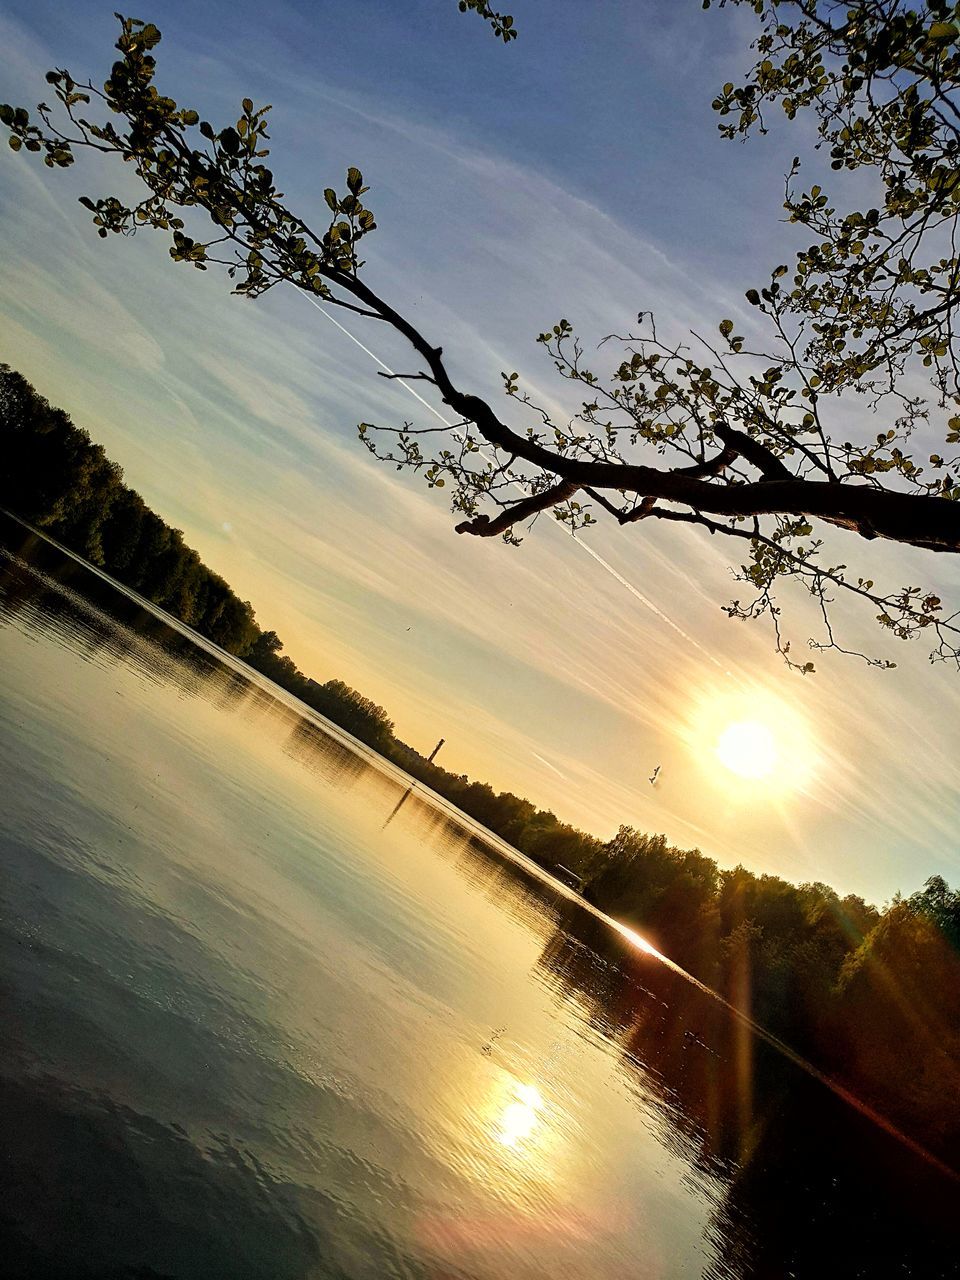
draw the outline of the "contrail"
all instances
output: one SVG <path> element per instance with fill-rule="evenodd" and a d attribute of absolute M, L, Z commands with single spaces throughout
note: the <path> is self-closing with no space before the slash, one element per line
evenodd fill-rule
<path fill-rule="evenodd" d="M 337 320 L 312 297 L 302 294 L 304 298 L 356 345 L 388 374 L 402 386 L 422 405 L 446 426 L 451 428 L 455 425 L 450 422 L 406 381 L 399 377 L 373 352 L 367 347 L 350 331 Z"/>
<path fill-rule="evenodd" d="M 578 538 L 574 532 L 565 530 L 554 520 L 550 525 L 561 533 L 567 532 L 577 546 L 589 555 L 608 573 L 624 587 L 644 606 L 726 675 L 732 676 L 714 654 L 683 629 L 589 545 Z M 393 370 L 313 298 L 303 293 L 302 296 L 342 333 L 397 382 L 436 418 L 452 430 L 456 425 L 448 420 L 415 389 L 405 380 L 397 376 Z M 481 452 L 486 462 L 490 460 Z"/>
<path fill-rule="evenodd" d="M 577 538 L 574 533 L 574 541 L 634 596 L 641 603 L 675 632 L 712 662 L 715 666 L 727 675 L 731 675 L 713 653 L 705 647 L 677 624 L 588 544 Z"/>
<path fill-rule="evenodd" d="M 569 782 L 568 776 L 550 761 L 535 751 L 531 749 L 531 754 L 555 773 L 565 780 Z"/>

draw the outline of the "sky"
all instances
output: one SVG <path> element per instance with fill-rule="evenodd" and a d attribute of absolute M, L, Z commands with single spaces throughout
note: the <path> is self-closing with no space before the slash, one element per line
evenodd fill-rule
<path fill-rule="evenodd" d="M 357 422 L 430 424 L 430 415 L 302 295 L 275 290 L 256 303 L 232 297 L 225 277 L 172 264 L 160 236 L 98 240 L 75 197 L 123 191 L 130 177 L 95 159 L 56 173 L 11 152 L 0 157 L 0 355 L 104 445 L 127 479 L 280 634 L 297 665 L 320 680 L 338 676 L 388 708 L 400 737 L 426 753 L 444 736 L 441 764 L 517 793 L 606 838 L 622 821 L 734 864 L 800 881 L 822 880 L 880 903 L 938 873 L 958 882 L 960 677 L 838 602 L 846 636 L 901 664 L 885 673 L 838 655 L 815 656 L 818 674 L 803 679 L 784 668 L 765 627 L 726 619 L 735 549 L 674 526 L 623 530 L 600 523 L 577 543 L 546 517 L 515 547 L 453 534 L 456 518 L 423 481 L 379 464 L 357 443 Z M 161 27 L 158 84 L 215 122 L 235 119 L 241 97 L 272 103 L 272 164 L 291 207 L 314 213 L 351 163 L 361 167 L 380 229 L 365 242 L 368 281 L 442 346 L 455 382 L 500 403 L 500 370 L 514 370 L 546 403 L 558 403 L 557 380 L 534 336 L 565 315 L 592 346 L 652 308 L 666 332 L 713 329 L 724 316 L 749 324 L 743 293 L 796 248 L 782 219 L 782 171 L 808 138 L 803 122 L 745 146 L 720 141 L 710 103 L 718 87 L 747 65 L 751 18 L 738 11 L 702 13 L 699 0 L 513 0 L 520 38 L 506 48 L 452 0 L 197 4 L 157 0 L 136 13 Z M 109 4 L 8 0 L 0 9 L 0 99 L 31 106 L 45 95 L 44 72 L 56 64 L 102 81 L 110 65 L 116 25 Z M 915 582 L 960 599 L 960 571 L 914 552 L 839 539 L 855 571 L 895 587 Z M 726 726 L 746 718 L 771 726 L 778 760 L 768 781 L 742 780 L 721 766 L 714 746 Z M 337 319 L 392 369 L 411 368 L 399 339 L 339 312 Z M 785 596 L 788 628 L 801 645 L 812 629 L 803 603 Z"/>

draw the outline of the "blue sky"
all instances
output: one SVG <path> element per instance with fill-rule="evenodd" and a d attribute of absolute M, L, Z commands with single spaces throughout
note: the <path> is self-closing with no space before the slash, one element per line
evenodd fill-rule
<path fill-rule="evenodd" d="M 727 622 L 718 607 L 731 596 L 727 549 L 686 531 L 594 529 L 589 545 L 635 588 L 631 590 L 544 519 L 518 550 L 453 535 L 454 518 L 418 480 L 380 468 L 356 443 L 356 422 L 417 420 L 424 411 L 301 297 L 274 292 L 254 305 L 229 296 L 225 279 L 172 265 L 159 238 L 98 241 L 74 197 L 107 193 L 128 176 L 88 163 L 55 175 L 12 154 L 0 163 L 0 354 L 67 410 L 124 466 L 127 479 L 247 597 L 309 673 L 340 676 L 389 707 L 401 736 L 425 750 L 445 736 L 444 763 L 514 790 L 603 835 L 625 820 L 732 862 L 884 898 L 937 872 L 959 879 L 957 759 L 960 683 L 918 647 L 895 646 L 900 670 L 883 675 L 841 658 L 818 660 L 818 677 L 802 681 L 781 667 L 765 630 Z M 381 230 L 368 243 L 369 280 L 441 344 L 464 386 L 497 398 L 500 369 L 516 369 L 549 401 L 560 394 L 533 336 L 564 314 L 594 343 L 651 306 L 674 332 L 740 317 L 743 291 L 790 254 L 789 230 L 779 222 L 783 169 L 803 135 L 784 131 L 745 147 L 720 142 L 709 100 L 746 63 L 747 15 L 701 11 L 699 0 L 512 4 L 521 38 L 506 49 L 451 0 L 298 5 L 189 5 L 160 0 L 137 13 L 161 26 L 160 85 L 213 120 L 230 120 L 242 95 L 273 103 L 274 168 L 293 207 L 312 211 L 350 163 L 362 167 Z M 44 94 L 43 72 L 54 63 L 104 78 L 116 30 L 110 7 L 79 0 L 71 5 L 7 3 L 0 17 L 0 98 L 31 104 Z M 718 770 L 712 742 L 723 723 L 758 713 L 781 733 L 781 785 L 759 791 Z M 958 571 L 891 548 L 855 548 L 866 573 L 893 585 L 915 580 L 960 595 Z M 396 339 L 356 327 L 357 335 L 395 368 L 410 365 Z M 849 634 L 890 652 L 868 619 L 848 617 Z M 655 763 L 665 767 L 656 793 L 645 781 Z M 810 634 L 800 603 L 794 635 Z"/>

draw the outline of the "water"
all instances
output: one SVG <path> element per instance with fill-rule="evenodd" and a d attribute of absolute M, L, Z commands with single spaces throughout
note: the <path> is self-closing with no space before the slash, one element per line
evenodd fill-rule
<path fill-rule="evenodd" d="M 651 957 L 638 954 L 449 809 L 418 790 L 403 799 L 406 779 L 317 718 L 42 540 L 4 519 L 0 560 L 0 776 L 3 782 L 0 911 L 4 1041 L 0 1066 L 0 1275 L 14 1277 L 271 1277 L 566 1280 L 765 1276 L 945 1276 L 958 1274 L 953 1238 L 958 1187 L 736 1026 L 716 1003 Z"/>

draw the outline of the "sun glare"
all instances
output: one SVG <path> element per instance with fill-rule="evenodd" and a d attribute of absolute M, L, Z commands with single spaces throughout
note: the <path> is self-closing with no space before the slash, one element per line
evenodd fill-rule
<path fill-rule="evenodd" d="M 758 720 L 746 720 L 728 724 L 720 735 L 716 747 L 717 756 L 726 768 L 741 777 L 753 780 L 760 780 L 769 777 L 775 769 L 778 757 L 777 744 L 773 733 L 768 726 Z"/>
<path fill-rule="evenodd" d="M 692 694 L 683 730 L 690 764 L 697 767 L 714 801 L 738 807 L 741 813 L 745 806 L 761 800 L 779 805 L 807 791 L 822 769 L 822 755 L 814 724 L 803 706 L 761 686 L 729 685 L 719 688 L 707 681 Z M 666 767 L 664 771 L 668 786 L 672 776 Z"/>
<path fill-rule="evenodd" d="M 517 1083 L 513 1089 L 513 1098 L 507 1105 L 500 1116 L 497 1136 L 500 1143 L 508 1147 L 515 1147 L 525 1139 L 530 1137 L 539 1124 L 539 1112 L 543 1105 L 543 1099 L 535 1086 Z"/>

